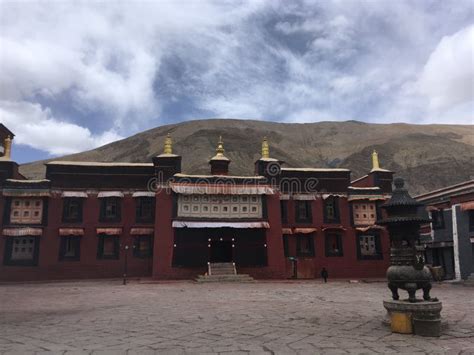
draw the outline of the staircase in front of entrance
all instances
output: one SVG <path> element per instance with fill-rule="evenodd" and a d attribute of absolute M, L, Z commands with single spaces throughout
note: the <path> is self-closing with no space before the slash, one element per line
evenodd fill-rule
<path fill-rule="evenodd" d="M 206 275 L 199 275 L 196 281 L 199 282 L 256 282 L 253 278 L 246 274 L 237 274 L 236 268 L 234 263 L 208 263 L 208 271 Z"/>

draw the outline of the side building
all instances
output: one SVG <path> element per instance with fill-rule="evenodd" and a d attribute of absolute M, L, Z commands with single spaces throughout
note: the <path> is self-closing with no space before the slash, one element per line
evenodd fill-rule
<path fill-rule="evenodd" d="M 245 273 L 257 278 L 317 278 L 323 266 L 329 271 L 330 277 L 351 278 L 384 277 L 389 261 L 389 240 L 386 230 L 376 223 L 381 216 L 380 205 L 391 196 L 392 172 L 379 168 L 377 154 L 373 153 L 373 169 L 364 177 L 352 182 L 348 169 L 285 168 L 282 161 L 270 157 L 268 142 L 263 140 L 261 158 L 255 162 L 255 174 L 250 176 L 229 176 L 230 161 L 225 154 L 223 140 L 219 139 L 215 155 L 209 162 L 211 172 L 207 175 L 186 174 L 181 171 L 181 156 L 173 153 L 171 137 L 165 139 L 163 153 L 153 158 L 151 163 L 114 163 L 58 161 L 47 163 L 45 180 L 27 180 L 18 173 L 18 165 L 10 160 L 10 154 L 0 157 L 0 171 L 5 172 L 1 179 L 0 212 L 2 216 L 0 244 L 0 280 L 26 280 L 121 277 L 125 273 L 133 277 L 151 277 L 155 279 L 189 279 L 206 273 L 214 263 L 234 263 L 238 273 Z M 4 138 L 4 151 L 11 151 L 11 142 Z"/>
<path fill-rule="evenodd" d="M 428 263 L 443 268 L 445 279 L 467 279 L 474 271 L 474 179 L 465 182 L 429 192 L 415 198 L 426 205 L 426 211 L 432 221 L 429 225 L 424 226 L 422 240 L 426 248 L 426 258 Z"/>

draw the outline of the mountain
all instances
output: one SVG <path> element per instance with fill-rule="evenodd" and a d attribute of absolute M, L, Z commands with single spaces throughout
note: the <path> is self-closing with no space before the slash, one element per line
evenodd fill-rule
<path fill-rule="evenodd" d="M 58 160 L 116 162 L 151 162 L 152 157 L 162 152 L 164 138 L 168 132 L 172 135 L 174 143 L 174 152 L 183 156 L 183 172 L 192 173 L 209 173 L 208 160 L 214 153 L 218 137 L 222 135 L 227 156 L 232 160 L 230 167 L 230 174 L 253 174 L 253 162 L 259 158 L 262 137 L 266 136 L 269 141 L 272 157 L 285 161 L 287 167 L 343 167 L 351 169 L 353 180 L 367 173 L 371 167 L 370 153 L 375 149 L 379 154 L 381 167 L 395 171 L 397 175 L 405 178 L 411 193 L 416 194 L 474 178 L 474 125 L 417 125 L 397 123 L 391 124 L 371 124 L 355 121 L 306 123 L 302 124 L 230 119 L 208 119 L 191 121 L 158 127 L 89 151 L 52 159 Z M 44 177 L 44 160 L 22 165 L 20 171 L 29 178 Z"/>

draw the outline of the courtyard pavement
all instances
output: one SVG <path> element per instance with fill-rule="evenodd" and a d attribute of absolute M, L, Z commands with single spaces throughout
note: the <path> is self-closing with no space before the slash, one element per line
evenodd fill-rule
<path fill-rule="evenodd" d="M 89 353 L 98 354 L 180 354 L 184 353 L 197 354 L 372 354 L 376 353 L 431 354 L 474 354 L 474 288 L 445 284 L 435 284 L 431 293 L 442 300 L 444 307 L 442 313 L 445 328 L 440 338 L 425 338 L 416 336 L 392 334 L 381 322 L 384 316 L 383 299 L 390 295 L 384 283 L 351 283 L 340 281 L 323 284 L 318 281 L 278 282 L 260 282 L 253 284 L 198 284 L 191 282 L 143 283 L 133 282 L 124 287 L 118 280 L 53 283 L 0 285 L 0 354 L 56 353 L 77 354 Z"/>

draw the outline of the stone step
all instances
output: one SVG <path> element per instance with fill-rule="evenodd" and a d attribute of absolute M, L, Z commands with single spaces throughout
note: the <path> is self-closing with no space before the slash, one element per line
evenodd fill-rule
<path fill-rule="evenodd" d="M 234 266 L 233 265 L 217 266 L 211 265 L 211 269 L 214 270 L 234 270 Z"/>
<path fill-rule="evenodd" d="M 256 282 L 253 278 L 246 274 L 238 274 L 236 275 L 199 275 L 196 280 L 198 282 Z"/>
<path fill-rule="evenodd" d="M 233 263 L 211 263 L 210 265 L 210 269 L 211 275 L 235 275 L 236 271 Z"/>
<path fill-rule="evenodd" d="M 231 262 L 228 262 L 224 263 L 210 263 L 211 267 L 221 267 L 226 266 L 233 267 L 233 263 Z"/>
<path fill-rule="evenodd" d="M 211 265 L 211 270 L 234 270 L 234 267 L 232 266 L 224 266 L 216 267 Z"/>
<path fill-rule="evenodd" d="M 234 270 L 211 270 L 211 275 L 235 275 L 235 274 Z"/>
<path fill-rule="evenodd" d="M 242 279 L 252 279 L 251 276 L 250 276 L 246 274 L 238 274 L 236 275 L 200 275 L 199 274 L 198 279 L 213 279 L 218 280 L 233 279 L 237 280 Z"/>

